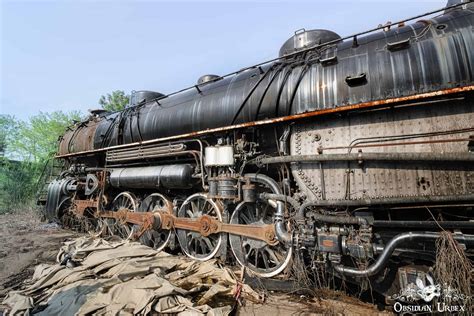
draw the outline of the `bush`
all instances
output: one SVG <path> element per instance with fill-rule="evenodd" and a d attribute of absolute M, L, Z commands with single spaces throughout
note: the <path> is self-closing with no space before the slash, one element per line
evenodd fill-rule
<path fill-rule="evenodd" d="M 40 173 L 40 167 L 38 163 L 10 160 L 1 157 L 0 164 L 0 213 L 12 212 L 21 209 L 34 205 L 34 199 L 37 188 L 37 183 Z"/>
<path fill-rule="evenodd" d="M 30 118 L 28 122 L 20 121 L 10 116 L 0 116 L 0 213 L 9 212 L 34 205 L 37 191 L 42 188 L 43 183 L 39 183 L 44 167 L 53 157 L 57 149 L 58 139 L 73 122 L 80 120 L 80 112 L 65 113 L 57 111 L 50 113 L 40 113 Z"/>

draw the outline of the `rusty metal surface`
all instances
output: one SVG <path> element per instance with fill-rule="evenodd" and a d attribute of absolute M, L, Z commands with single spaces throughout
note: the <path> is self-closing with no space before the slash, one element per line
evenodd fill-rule
<path fill-rule="evenodd" d="M 181 229 L 198 232 L 203 236 L 225 232 L 231 234 L 249 237 L 258 240 L 262 240 L 269 244 L 273 245 L 278 243 L 275 236 L 274 225 L 270 224 L 258 225 L 249 225 L 231 224 L 223 223 L 207 215 L 204 215 L 196 219 L 177 217 L 168 213 L 160 213 L 162 221 L 167 223 L 166 229 L 174 228 L 177 229 Z"/>
<path fill-rule="evenodd" d="M 155 212 L 134 212 L 127 209 L 120 209 L 116 211 L 100 211 L 95 214 L 96 217 L 105 218 L 109 218 L 114 219 L 122 225 L 130 224 L 139 225 L 138 229 L 135 232 L 132 237 L 136 239 L 140 238 L 147 230 L 159 228 L 157 217 L 159 218 L 159 214 Z"/>
<path fill-rule="evenodd" d="M 143 225 L 145 221 L 148 217 L 149 219 L 154 218 L 153 213 L 139 212 L 134 212 L 127 209 L 120 209 L 117 211 L 102 211 L 98 213 L 99 217 L 109 218 L 113 218 L 117 220 L 122 224 L 129 223 L 139 225 Z M 153 223 L 155 220 L 149 220 Z"/>
<path fill-rule="evenodd" d="M 264 241 L 269 244 L 274 245 L 278 243 L 275 236 L 274 225 L 269 224 L 261 225 L 251 225 L 229 224 L 223 223 L 207 215 L 204 215 L 196 219 L 175 217 L 172 213 L 167 211 L 147 212 L 133 212 L 126 209 L 121 209 L 117 211 L 102 211 L 97 213 L 97 217 L 112 218 L 118 221 L 123 225 L 128 224 L 141 225 L 134 237 L 139 238 L 146 230 L 151 229 L 167 229 L 165 230 L 180 229 L 197 232 L 204 236 L 208 236 L 211 234 L 217 234 L 222 232 L 249 237 L 255 239 Z"/>
<path fill-rule="evenodd" d="M 59 143 L 59 154 L 65 154 L 71 152 L 80 152 L 89 151 L 94 149 L 93 144 L 94 139 L 97 128 L 100 122 L 99 118 L 94 118 L 94 119 L 76 124 L 73 129 L 69 130 L 64 134 Z"/>
<path fill-rule="evenodd" d="M 84 215 L 85 210 L 89 208 L 92 209 L 98 209 L 98 200 L 94 199 L 88 200 L 81 200 L 76 199 L 75 201 L 74 199 L 74 211 L 77 215 L 81 216 Z"/>
<path fill-rule="evenodd" d="M 86 151 L 57 155 L 56 158 L 64 158 L 101 152 L 134 146 L 153 144 L 174 140 L 194 137 L 238 129 L 292 121 L 324 115 L 363 109 L 374 108 L 380 106 L 401 104 L 405 102 L 417 101 L 420 100 L 457 94 L 461 93 L 474 91 L 474 84 L 468 86 L 455 88 L 435 91 L 407 96 L 367 102 L 315 111 L 293 115 L 238 124 L 188 133 L 165 137 L 128 144 L 111 146 L 110 147 Z"/>
<path fill-rule="evenodd" d="M 264 241 L 270 245 L 274 245 L 278 244 L 278 240 L 276 239 L 275 228 L 274 224 L 267 224 L 259 226 L 255 225 L 246 225 L 234 224 L 220 223 L 220 227 L 217 228 L 217 231 L 229 233 L 229 234 L 243 236 L 255 239 Z"/>

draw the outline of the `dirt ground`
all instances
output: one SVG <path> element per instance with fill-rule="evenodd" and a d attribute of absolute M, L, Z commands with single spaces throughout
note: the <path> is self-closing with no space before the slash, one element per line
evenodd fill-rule
<path fill-rule="evenodd" d="M 61 229 L 56 224 L 47 224 L 40 221 L 39 216 L 34 210 L 26 211 L 20 214 L 8 214 L 0 215 L 0 303 L 8 291 L 21 287 L 23 281 L 33 275 L 34 267 L 41 263 L 54 263 L 59 248 L 63 241 L 79 236 L 79 234 Z"/>
<path fill-rule="evenodd" d="M 259 316 L 263 315 L 282 316 L 309 315 L 357 315 L 361 316 L 372 315 L 391 315 L 392 313 L 386 311 L 384 312 L 379 311 L 372 305 L 347 296 L 342 297 L 338 300 L 330 299 L 309 298 L 292 295 L 273 293 L 271 296 L 267 297 L 264 304 L 257 304 L 250 302 L 246 302 L 244 306 L 240 307 L 238 311 L 238 315 L 250 315 Z"/>
<path fill-rule="evenodd" d="M 21 288 L 24 281 L 30 278 L 33 274 L 35 266 L 41 263 L 52 263 L 56 262 L 56 256 L 62 242 L 80 236 L 80 234 L 62 229 L 54 224 L 47 224 L 41 222 L 37 213 L 32 211 L 19 214 L 10 214 L 0 215 L 0 303 L 9 291 Z M 264 304 L 250 302 L 248 301 L 238 308 L 237 315 L 312 315 L 316 314 L 331 315 L 380 315 L 389 313 L 378 311 L 375 306 L 360 301 L 354 298 L 345 296 L 333 299 L 324 299 L 308 298 L 303 296 L 272 293 L 265 299 Z"/>

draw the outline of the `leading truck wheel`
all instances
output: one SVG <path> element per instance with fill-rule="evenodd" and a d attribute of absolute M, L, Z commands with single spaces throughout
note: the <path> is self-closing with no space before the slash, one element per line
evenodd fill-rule
<path fill-rule="evenodd" d="M 212 234 L 208 236 L 202 236 L 200 233 L 182 229 L 176 229 L 178 240 L 182 250 L 186 255 L 193 259 L 203 261 L 211 259 L 219 251 L 222 240 L 221 234 Z M 178 211 L 178 217 L 195 219 L 204 215 L 208 215 L 222 222 L 221 207 L 217 202 L 210 199 L 203 193 L 197 193 L 187 198 Z"/>
<path fill-rule="evenodd" d="M 138 209 L 139 212 L 166 212 L 172 215 L 173 207 L 173 203 L 167 198 L 163 195 L 158 193 L 153 193 L 145 198 L 141 203 Z M 173 234 L 172 230 L 165 230 L 163 229 L 158 231 L 153 229 L 144 232 L 142 236 L 140 236 L 140 242 L 145 245 L 153 248 L 159 251 L 163 250 L 168 244 Z M 135 224 L 135 230 L 137 231 L 141 228 Z"/>
<path fill-rule="evenodd" d="M 244 236 L 229 234 L 229 239 L 232 251 L 238 263 L 242 266 L 244 266 L 260 277 L 272 277 L 282 272 L 288 265 L 292 257 L 292 247 L 280 242 L 275 245 L 270 245 L 263 241 L 250 238 Z M 269 204 L 263 201 L 258 201 L 254 203 L 241 202 L 236 208 L 233 213 L 230 220 L 230 224 L 253 225 L 258 225 L 273 224 L 273 217 L 275 209 Z"/>

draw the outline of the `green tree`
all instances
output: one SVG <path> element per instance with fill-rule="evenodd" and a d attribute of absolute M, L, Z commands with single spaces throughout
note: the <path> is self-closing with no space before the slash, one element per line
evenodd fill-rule
<path fill-rule="evenodd" d="M 41 112 L 37 115 L 31 117 L 28 122 L 21 121 L 17 123 L 17 129 L 15 138 L 11 142 L 10 149 L 15 157 L 19 160 L 32 162 L 43 163 L 50 159 L 57 152 L 58 139 L 74 121 L 80 121 L 81 117 L 80 112 L 76 111 L 68 113 L 59 111 L 48 113 Z"/>
<path fill-rule="evenodd" d="M 116 90 L 111 92 L 106 95 L 102 95 L 99 100 L 99 103 L 102 107 L 104 109 L 111 112 L 123 110 L 129 104 L 129 100 L 130 96 L 125 94 L 125 92 L 120 90 Z"/>
<path fill-rule="evenodd" d="M 31 206 L 34 201 L 33 196 L 34 198 L 37 188 L 37 182 L 40 172 L 40 168 L 39 164 L 25 161 L 10 160 L 6 158 L 0 158 L 0 213 L 19 210 L 25 206 Z"/>
<path fill-rule="evenodd" d="M 74 121 L 80 120 L 80 112 L 75 112 L 65 113 L 61 111 L 49 113 L 40 113 L 30 118 L 28 122 L 20 121 L 10 116 L 0 116 L 0 145 L 4 153 L 4 157 L 0 156 L 0 212 L 11 211 L 16 209 L 20 209 L 24 206 L 33 205 L 35 194 L 39 188 L 39 181 L 45 166 L 54 155 L 57 149 L 58 141 L 59 136 L 63 135 L 67 127 L 71 125 Z"/>
<path fill-rule="evenodd" d="M 16 130 L 17 122 L 13 116 L 5 115 L 0 115 L 0 157 L 4 157 L 4 156 L 7 151 L 7 146 L 11 143 L 11 139 L 15 139 L 15 135 L 14 135 Z"/>

